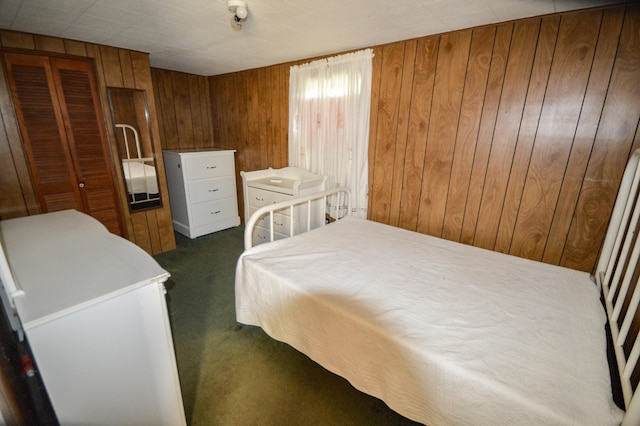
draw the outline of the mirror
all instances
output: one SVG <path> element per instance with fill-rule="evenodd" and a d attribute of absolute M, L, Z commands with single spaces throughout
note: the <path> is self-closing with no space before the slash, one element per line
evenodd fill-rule
<path fill-rule="evenodd" d="M 136 211 L 160 207 L 161 203 L 149 118 L 146 95 L 145 90 L 118 88 L 107 88 L 117 147 L 126 184 L 130 211 Z"/>

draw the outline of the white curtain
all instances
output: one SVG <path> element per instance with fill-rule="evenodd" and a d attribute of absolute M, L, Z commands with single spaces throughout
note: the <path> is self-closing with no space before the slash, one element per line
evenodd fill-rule
<path fill-rule="evenodd" d="M 291 67 L 289 98 L 289 165 L 303 168 L 315 173 L 328 176 L 327 189 L 337 186 L 347 186 L 351 191 L 351 215 L 367 218 L 368 154 L 368 147 L 373 49 L 367 49 L 362 51 L 338 56 Z M 329 200 L 331 216 L 335 218 L 344 216 L 344 207 L 336 205 L 335 200 Z"/>

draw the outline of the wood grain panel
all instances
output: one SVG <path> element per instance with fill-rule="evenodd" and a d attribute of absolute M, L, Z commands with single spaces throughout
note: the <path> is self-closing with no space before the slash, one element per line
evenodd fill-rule
<path fill-rule="evenodd" d="M 257 149 L 251 151 L 251 159 L 250 168 L 255 169 L 260 168 L 259 163 L 261 158 L 265 160 L 268 164 L 272 164 L 273 156 L 272 152 L 268 148 L 266 132 L 262 131 L 270 128 L 267 123 L 268 117 L 267 110 L 261 111 L 260 106 L 261 104 L 265 107 L 274 103 L 270 102 L 263 102 L 266 100 L 260 98 L 260 94 L 273 93 L 273 90 L 266 90 L 265 70 L 256 70 L 247 71 L 244 81 L 246 85 L 247 101 L 247 120 L 246 125 L 247 134 L 252 135 L 262 135 L 255 142 Z M 247 145 L 248 141 L 242 144 Z"/>
<path fill-rule="evenodd" d="M 233 103 L 233 88 L 231 82 L 233 75 L 227 74 L 228 75 L 219 76 L 209 79 L 212 119 L 213 122 L 214 140 L 218 142 L 222 141 L 226 144 L 231 144 L 232 148 L 237 150 L 236 155 L 236 160 L 245 165 L 244 154 L 244 150 L 239 148 L 231 139 L 230 132 L 230 127 L 234 124 L 236 119 L 230 113 L 230 107 Z"/>
<path fill-rule="evenodd" d="M 508 183 L 494 250 L 507 254 L 510 250 L 524 186 L 540 120 L 540 116 L 547 87 L 560 22 L 560 18 L 556 16 L 542 19 L 530 81 L 516 146 L 511 172 Z"/>
<path fill-rule="evenodd" d="M 73 40 L 64 39 L 65 53 L 70 55 L 87 57 L 85 43 Z"/>
<path fill-rule="evenodd" d="M 159 135 L 162 147 L 165 148 L 165 141 L 164 128 L 163 126 L 164 120 L 162 115 L 163 113 L 161 106 L 157 106 L 157 116 Z M 152 78 L 152 83 L 154 90 L 154 99 L 159 100 L 159 92 L 158 90 L 159 86 L 158 75 L 160 74 L 157 69 L 153 69 L 151 74 Z"/>
<path fill-rule="evenodd" d="M 369 212 L 369 217 L 375 221 L 387 223 L 390 216 L 391 191 L 393 183 L 393 158 L 395 151 L 395 139 L 398 117 L 400 92 L 402 84 L 402 70 L 404 62 L 404 43 L 396 43 L 385 46 L 382 51 L 381 79 L 386 83 L 380 89 L 378 104 L 378 117 L 376 135 L 376 139 L 374 159 L 375 165 L 373 180 L 369 193 L 372 200 L 372 208 Z"/>
<path fill-rule="evenodd" d="M 33 34 L 9 31 L 0 31 L 0 38 L 3 47 L 8 48 L 21 49 L 32 50 L 36 49 L 36 46 Z"/>
<path fill-rule="evenodd" d="M 543 257 L 544 262 L 556 264 L 560 262 L 571 223 L 576 214 L 576 205 L 579 197 L 587 166 L 600 120 L 616 53 L 618 40 L 609 35 L 620 33 L 624 15 L 624 8 L 617 8 L 604 11 L 598 42 L 591 69 L 591 73 L 576 134 L 567 167 L 559 199 Z"/>
<path fill-rule="evenodd" d="M 178 144 L 179 148 L 187 148 L 194 147 L 193 131 L 190 106 L 191 100 L 189 96 L 188 81 L 186 73 L 172 72 L 170 80 L 173 93 L 173 101 L 176 114 L 176 128 L 178 136 Z"/>
<path fill-rule="evenodd" d="M 280 119 L 280 102 L 278 102 L 280 95 L 280 76 L 279 69 L 275 67 L 265 68 L 266 78 L 266 85 L 268 87 L 264 94 L 266 106 L 265 128 L 267 149 L 267 164 L 283 164 L 279 158 L 280 152 L 277 145 L 272 142 L 280 139 L 280 126 L 276 124 Z M 288 164 L 286 158 L 284 164 Z M 275 166 L 273 167 L 280 168 Z"/>
<path fill-rule="evenodd" d="M 492 140 L 486 179 L 484 186 L 474 241 L 474 245 L 484 248 L 493 249 L 497 234 L 500 215 L 504 204 L 504 200 L 523 110 L 533 61 L 540 23 L 538 18 L 515 23 L 510 52 L 518 53 L 509 55 L 497 119 Z"/>
<path fill-rule="evenodd" d="M 466 75 L 453 156 L 442 236 L 448 240 L 459 241 L 462 230 L 462 226 L 468 193 L 469 184 L 482 112 L 483 102 L 486 90 L 491 60 L 492 48 L 496 31 L 495 26 L 473 30 L 470 50 L 466 70 Z"/>
<path fill-rule="evenodd" d="M 515 255 L 541 261 L 552 221 L 582 106 L 594 53 L 601 19 L 601 12 L 585 14 L 569 14 L 562 18 L 554 57 L 534 148 L 529 167 L 517 222 L 510 252 Z"/>
<path fill-rule="evenodd" d="M 15 115 L 9 89 L 4 72 L 0 72 L 0 117 L 4 128 L 0 137 L 0 156 L 2 160 L 2 169 L 0 173 L 0 185 L 2 189 L 0 193 L 0 220 L 5 219 L 40 213 L 41 211 L 31 179 L 30 171 L 22 144 L 16 115 Z M 5 33 L 0 32 L 0 42 L 5 41 Z"/>
<path fill-rule="evenodd" d="M 119 56 L 120 68 L 122 75 L 122 87 L 136 87 L 136 84 L 134 72 L 132 65 L 132 61 L 130 52 L 126 50 L 119 49 L 118 54 Z"/>
<path fill-rule="evenodd" d="M 632 150 L 637 146 L 634 142 L 640 119 L 640 27 L 640 5 L 627 6 L 607 94 L 582 188 L 573 222 L 567 240 L 561 263 L 567 267 L 590 271 L 593 267 L 604 236 L 624 167 Z"/>
<path fill-rule="evenodd" d="M 244 148 L 245 152 L 245 158 L 249 158 L 253 168 L 265 168 L 260 165 L 261 159 L 261 147 L 253 144 L 247 128 L 247 123 L 249 111 L 247 103 L 247 91 L 248 87 L 247 80 L 247 72 L 240 75 L 234 75 L 232 84 L 237 90 L 236 97 L 238 101 L 234 106 L 234 115 L 240 118 L 239 127 L 230 129 L 231 139 L 235 139 L 235 143 Z M 268 129 L 264 129 L 268 132 L 276 133 L 276 126 L 272 126 Z M 268 82 L 272 92 L 274 91 L 273 81 Z M 225 142 L 230 143 L 232 141 L 220 141 L 221 145 Z"/>
<path fill-rule="evenodd" d="M 257 144 L 260 151 L 265 153 L 265 159 L 267 165 L 274 165 L 277 154 L 276 144 L 270 144 L 271 137 L 269 137 L 268 132 L 273 123 L 272 114 L 272 108 L 275 100 L 270 99 L 272 95 L 277 96 L 277 94 L 270 90 L 266 83 L 271 76 L 277 73 L 271 68 L 267 69 L 261 68 L 254 71 L 254 81 L 249 81 L 248 90 L 250 94 L 249 100 L 253 123 L 249 125 L 249 133 L 253 143 Z M 251 170 L 259 169 L 258 163 Z"/>
<path fill-rule="evenodd" d="M 418 39 L 414 69 L 411 105 L 403 169 L 403 179 L 399 220 L 398 225 L 403 228 L 416 231 L 419 210 L 425 151 L 430 120 L 437 59 L 440 36 Z"/>
<path fill-rule="evenodd" d="M 399 103 L 398 120 L 398 125 L 396 133 L 396 142 L 393 169 L 393 177 L 391 191 L 391 197 L 389 217 L 388 223 L 395 226 L 399 225 L 400 210 L 404 172 L 403 167 L 405 160 L 410 113 L 411 99 L 413 87 L 413 83 L 414 65 L 416 61 L 416 55 L 417 41 L 413 40 L 405 43 L 404 60 L 402 79 Z"/>
<path fill-rule="evenodd" d="M 280 72 L 279 87 L 280 92 L 278 106 L 278 121 L 280 128 L 279 137 L 274 151 L 279 153 L 274 163 L 278 168 L 288 166 L 288 109 L 289 87 L 290 67 L 286 65 L 279 65 L 278 67 Z"/>
<path fill-rule="evenodd" d="M 66 51 L 64 40 L 59 38 L 40 35 L 34 35 L 34 40 L 35 50 L 58 53 L 65 53 Z"/>
<path fill-rule="evenodd" d="M 483 191 L 485 183 L 490 152 L 502 93 L 507 61 L 513 32 L 513 23 L 497 26 L 493 47 L 489 75 L 475 151 L 474 162 L 472 168 L 467 200 L 460 241 L 467 244 L 472 244 L 475 236 Z"/>
<path fill-rule="evenodd" d="M 173 91 L 171 83 L 171 73 L 154 70 L 156 77 L 154 89 L 156 97 L 158 101 L 158 105 L 160 124 L 163 129 L 162 133 L 163 135 L 161 142 L 163 149 L 180 149 L 177 127 L 177 114 L 174 106 L 173 95 Z"/>
<path fill-rule="evenodd" d="M 28 214 L 20 185 L 19 177 L 13 163 L 13 158 L 7 136 L 5 132 L 0 132 L 0 185 L 3 189 L 0 192 L 0 205 L 14 206 L 8 209 L 0 211 L 0 220 L 29 215 Z"/>
<path fill-rule="evenodd" d="M 205 132 L 203 120 L 203 106 L 200 93 L 201 93 L 206 97 L 208 93 L 208 90 L 203 90 L 202 93 L 199 83 L 200 79 L 196 76 L 191 74 L 187 74 L 187 84 L 189 101 L 188 103 L 189 111 L 191 118 L 191 143 L 194 148 L 204 148 L 209 144 L 205 140 Z"/>
<path fill-rule="evenodd" d="M 382 47 L 376 47 L 374 50 L 374 55 L 372 59 L 372 79 L 371 96 L 370 117 L 369 136 L 368 159 L 368 190 L 367 194 L 368 206 L 368 213 L 373 210 L 372 184 L 375 171 L 375 158 L 377 135 L 377 126 L 374 125 L 378 120 L 378 108 L 380 96 L 381 77 L 382 67 Z"/>
<path fill-rule="evenodd" d="M 433 102 L 425 156 L 420 207 L 417 228 L 418 232 L 438 236 L 442 235 L 447 198 L 460 111 L 472 33 L 472 31 L 462 31 L 443 35 L 441 39 L 436 72 Z"/>
<path fill-rule="evenodd" d="M 124 79 L 120 60 L 119 49 L 107 46 L 99 46 L 100 60 L 101 63 L 104 77 L 104 81 L 107 86 L 118 87 L 124 87 Z"/>

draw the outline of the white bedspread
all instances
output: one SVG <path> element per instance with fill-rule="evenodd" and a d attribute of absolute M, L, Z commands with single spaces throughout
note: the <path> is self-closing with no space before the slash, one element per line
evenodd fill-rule
<path fill-rule="evenodd" d="M 236 274 L 236 309 L 238 322 L 262 327 L 272 337 L 292 345 L 329 370 L 349 380 L 357 388 L 381 399 L 405 417 L 431 425 L 606 425 L 619 424 L 623 414 L 612 401 L 606 353 L 605 318 L 598 291 L 587 274 L 459 244 L 365 220 L 348 217 L 326 227 L 291 238 L 253 247 L 239 258 Z"/>
<path fill-rule="evenodd" d="M 123 169 L 128 192 L 132 194 L 143 193 L 155 194 L 159 192 L 158 189 L 155 167 L 145 164 L 143 160 L 138 161 L 127 161 L 123 162 Z"/>

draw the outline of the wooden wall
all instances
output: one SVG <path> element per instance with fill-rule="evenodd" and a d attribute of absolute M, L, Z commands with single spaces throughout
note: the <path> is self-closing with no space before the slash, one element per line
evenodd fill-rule
<path fill-rule="evenodd" d="M 485 248 L 590 272 L 596 260 L 627 157 L 640 145 L 640 5 L 631 3 L 620 6 L 545 16 L 437 35 L 375 47 L 370 133 L 369 216 L 373 220 Z M 290 63 L 209 78 L 215 146 L 236 149 L 238 171 L 287 166 L 288 80 Z"/>
<path fill-rule="evenodd" d="M 160 140 L 148 54 L 105 46 L 51 37 L 8 31 L 0 31 L 0 46 L 4 48 L 12 48 L 94 58 L 107 133 L 114 165 L 114 173 L 118 178 L 127 235 L 129 239 L 150 253 L 155 254 L 175 248 L 175 243 L 167 189 L 161 152 Z M 126 88 L 141 89 L 146 91 L 156 154 L 161 194 L 164 203 L 162 208 L 133 213 L 130 213 L 127 206 L 126 191 L 114 136 L 106 90 L 107 86 Z M 20 134 L 4 72 L 0 72 L 0 113 L 2 117 L 2 125 L 0 135 L 0 217 L 4 219 L 40 213 L 31 180 L 28 165 L 22 147 Z"/>
<path fill-rule="evenodd" d="M 289 69 L 292 64 L 283 64 L 219 76 L 209 77 L 210 85 L 215 145 L 236 150 L 236 168 L 237 172 L 265 169 L 269 167 L 280 168 L 288 166 L 288 107 Z M 240 213 L 244 210 L 241 178 L 237 175 L 238 200 Z"/>
<path fill-rule="evenodd" d="M 152 68 L 151 72 L 157 106 L 161 144 L 163 149 L 200 148 L 214 148 L 214 135 L 212 127 L 211 104 L 209 94 L 209 81 L 207 77 L 178 72 Z"/>
<path fill-rule="evenodd" d="M 224 75 L 219 77 L 206 77 L 166 70 L 152 68 L 155 98 L 158 106 L 159 125 L 163 149 L 220 148 L 236 150 L 236 183 L 238 190 L 239 210 L 243 211 L 242 183 L 239 172 L 262 169 L 269 167 L 279 168 L 287 166 L 288 92 L 289 64 Z"/>

